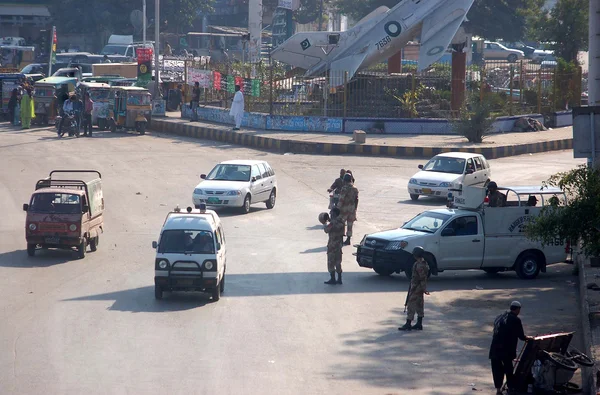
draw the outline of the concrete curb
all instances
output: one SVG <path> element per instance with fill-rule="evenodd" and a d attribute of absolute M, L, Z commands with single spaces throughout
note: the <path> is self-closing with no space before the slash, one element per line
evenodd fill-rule
<path fill-rule="evenodd" d="M 537 153 L 558 150 L 572 149 L 572 138 L 525 144 L 484 148 L 444 147 L 416 147 L 342 143 L 327 143 L 282 139 L 253 135 L 249 133 L 239 132 L 213 127 L 202 127 L 187 123 L 155 118 L 151 122 L 150 129 L 156 132 L 231 143 L 255 148 L 283 153 L 287 152 L 308 154 L 335 155 L 345 154 L 363 156 L 398 157 L 409 157 L 428 158 L 444 152 L 456 151 L 482 154 L 488 159 L 494 159 L 531 153 Z"/>
<path fill-rule="evenodd" d="M 586 277 L 585 268 L 586 259 L 580 254 L 578 254 L 576 260 L 578 270 L 579 284 L 579 296 L 581 308 L 580 312 L 581 320 L 582 334 L 584 350 L 582 350 L 587 356 L 592 356 L 592 347 L 593 341 L 591 325 L 591 318 L 588 297 L 587 281 Z M 596 381 L 595 368 L 582 368 L 582 393 L 587 394 L 597 394 L 597 385 Z"/>

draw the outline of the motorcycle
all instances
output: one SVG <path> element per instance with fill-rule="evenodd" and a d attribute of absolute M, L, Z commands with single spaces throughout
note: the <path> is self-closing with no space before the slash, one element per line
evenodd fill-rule
<path fill-rule="evenodd" d="M 79 124 L 77 120 L 76 114 L 74 112 L 70 112 L 65 114 L 65 120 L 61 128 L 59 126 L 62 120 L 62 117 L 57 117 L 57 123 L 58 129 L 57 133 L 59 137 L 63 137 L 63 136 L 67 131 L 69 136 L 74 136 L 79 137 L 80 133 L 79 128 Z"/>

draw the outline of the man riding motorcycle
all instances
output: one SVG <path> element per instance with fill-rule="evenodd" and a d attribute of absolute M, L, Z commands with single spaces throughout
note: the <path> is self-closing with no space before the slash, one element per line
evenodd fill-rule
<path fill-rule="evenodd" d="M 72 130 L 73 128 L 69 127 L 69 136 L 72 136 L 74 133 L 78 135 L 79 123 L 79 114 L 81 111 L 81 107 L 77 101 L 76 95 L 71 95 L 69 99 L 64 101 L 62 111 L 63 113 L 59 124 L 58 133 L 60 137 L 65 133 L 62 131 L 65 122 L 70 122 L 74 116 L 76 125 L 75 128 L 77 130 Z"/>

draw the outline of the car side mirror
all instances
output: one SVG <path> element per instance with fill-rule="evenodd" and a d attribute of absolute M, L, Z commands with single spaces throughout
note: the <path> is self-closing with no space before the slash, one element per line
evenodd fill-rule
<path fill-rule="evenodd" d="M 23 211 L 28 211 L 29 205 L 27 204 L 23 204 Z"/>
<path fill-rule="evenodd" d="M 442 231 L 441 236 L 454 236 L 455 234 L 455 232 L 453 228 L 446 228 Z"/>
<path fill-rule="evenodd" d="M 155 249 L 157 248 L 157 243 L 156 241 L 152 241 L 152 248 Z"/>
<path fill-rule="evenodd" d="M 253 182 L 257 181 L 256 180 L 256 177 L 252 177 L 251 180 Z"/>
<path fill-rule="evenodd" d="M 217 242 L 216 245 L 217 250 L 218 252 L 221 248 L 221 244 Z"/>
<path fill-rule="evenodd" d="M 89 211 L 89 206 L 87 205 L 83 205 L 82 210 L 83 213 L 88 213 Z"/>
<path fill-rule="evenodd" d="M 423 165 L 419 164 L 421 165 L 418 165 L 419 170 L 420 169 L 423 169 Z"/>
<path fill-rule="evenodd" d="M 206 174 L 201 174 L 200 177 L 202 179 L 206 179 Z"/>

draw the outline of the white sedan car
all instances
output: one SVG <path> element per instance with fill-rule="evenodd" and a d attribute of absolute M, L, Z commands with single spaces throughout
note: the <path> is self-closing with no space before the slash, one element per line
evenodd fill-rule
<path fill-rule="evenodd" d="M 273 208 L 275 204 L 277 191 L 277 185 L 275 173 L 267 162 L 254 160 L 235 160 L 222 162 L 212 169 L 208 175 L 201 174 L 202 181 L 195 187 L 193 194 L 193 203 L 197 208 L 202 202 L 208 206 L 221 207 L 240 207 L 244 213 L 249 213 L 251 204 L 264 202 L 269 209 Z"/>
<path fill-rule="evenodd" d="M 433 157 L 425 166 L 419 165 L 420 171 L 411 178 L 408 185 L 408 190 L 411 199 L 416 201 L 420 195 L 444 198 L 448 195 L 449 189 L 455 185 L 461 184 L 466 186 L 470 185 L 485 184 L 490 181 L 491 173 L 490 167 L 484 156 L 480 154 L 457 152 L 448 152 Z"/>

